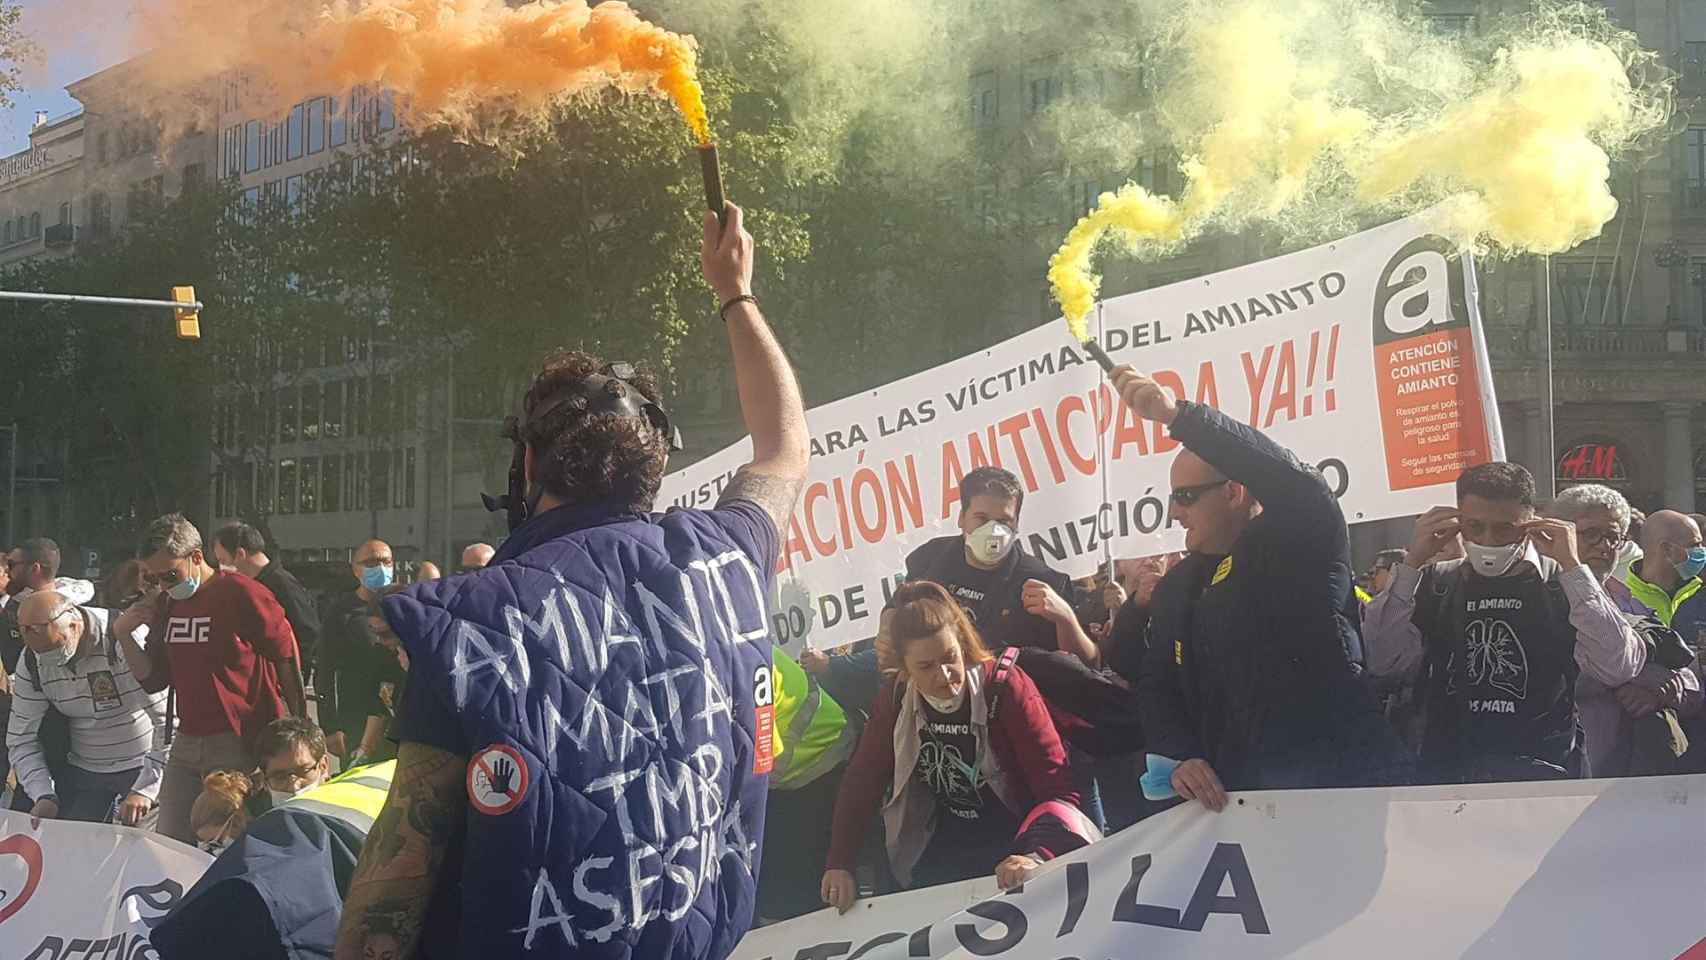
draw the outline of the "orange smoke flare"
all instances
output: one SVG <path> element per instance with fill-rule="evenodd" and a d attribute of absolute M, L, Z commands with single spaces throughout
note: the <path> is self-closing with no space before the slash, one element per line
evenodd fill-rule
<path fill-rule="evenodd" d="M 696 42 L 641 19 L 627 3 L 611 0 L 590 8 L 584 0 L 541 0 L 512 8 L 502 0 L 330 0 L 306 4 L 261 0 L 168 0 L 160 14 L 146 22 L 149 45 L 182 47 L 184 36 L 196 37 L 192 56 L 157 59 L 154 70 L 160 83 L 174 87 L 238 68 L 265 82 L 261 107 L 282 109 L 309 96 L 370 84 L 396 93 L 410 118 L 473 130 L 479 117 L 493 108 L 538 118 L 564 99 L 608 89 L 667 97 L 676 105 L 699 143 L 710 142 L 709 122 L 697 73 Z"/>

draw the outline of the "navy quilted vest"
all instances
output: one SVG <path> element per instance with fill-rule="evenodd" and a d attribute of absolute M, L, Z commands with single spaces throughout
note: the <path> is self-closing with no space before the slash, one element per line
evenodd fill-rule
<path fill-rule="evenodd" d="M 767 785 L 754 745 L 758 706 L 769 703 L 769 648 L 764 602 L 778 553 L 773 521 L 753 503 L 737 502 L 713 511 L 677 511 L 653 517 L 584 506 L 547 511 L 513 533 L 488 569 L 421 585 L 388 600 L 384 612 L 411 654 L 411 674 L 398 726 L 400 740 L 424 742 L 468 757 L 466 833 L 447 863 L 420 948 L 424 957 L 720 959 L 730 954 L 751 922 Z"/>

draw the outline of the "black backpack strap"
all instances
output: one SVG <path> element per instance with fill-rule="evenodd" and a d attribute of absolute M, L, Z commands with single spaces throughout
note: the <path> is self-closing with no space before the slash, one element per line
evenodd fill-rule
<path fill-rule="evenodd" d="M 993 728 L 1000 702 L 1000 690 L 1009 671 L 1016 665 L 1020 652 L 1019 646 L 1008 646 L 998 656 L 990 672 L 987 691 L 985 695 L 988 709 L 988 723 Z"/>

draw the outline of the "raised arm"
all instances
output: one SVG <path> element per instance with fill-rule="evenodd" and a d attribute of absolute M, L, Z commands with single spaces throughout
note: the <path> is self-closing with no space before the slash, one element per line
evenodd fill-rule
<path fill-rule="evenodd" d="M 720 227 L 716 215 L 706 214 L 702 258 L 704 274 L 718 298 L 730 341 L 735 377 L 744 420 L 753 445 L 753 460 L 741 468 L 722 495 L 722 500 L 744 499 L 756 503 L 770 515 L 779 529 L 785 529 L 809 465 L 809 438 L 800 390 L 788 360 L 752 296 L 754 253 L 753 238 L 743 229 L 743 211 L 730 203 L 726 228 Z"/>
<path fill-rule="evenodd" d="M 335 947 L 334 960 L 364 960 L 379 955 L 369 944 L 391 941 L 395 951 L 387 956 L 414 957 L 429 903 L 449 847 L 464 824 L 466 758 L 413 741 L 401 743 L 392 786 L 385 805 L 367 837 L 349 887 Z"/>
<path fill-rule="evenodd" d="M 1168 426 L 1172 437 L 1229 479 L 1246 487 L 1269 515 L 1293 528 L 1313 532 L 1325 525 L 1343 527 L 1343 517 L 1335 497 L 1319 473 L 1301 462 L 1288 450 L 1259 431 L 1207 406 L 1174 398 L 1168 389 L 1128 365 L 1116 369 L 1112 379 L 1127 406 L 1140 417 Z"/>

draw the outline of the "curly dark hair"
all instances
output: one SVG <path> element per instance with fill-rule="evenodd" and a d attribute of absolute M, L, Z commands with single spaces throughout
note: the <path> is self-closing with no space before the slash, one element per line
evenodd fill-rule
<path fill-rule="evenodd" d="M 579 351 L 560 351 L 547 358 L 523 400 L 526 419 L 520 438 L 533 451 L 535 480 L 551 495 L 567 503 L 611 502 L 638 511 L 650 511 L 662 481 L 669 445 L 661 433 L 646 421 L 609 415 L 584 415 L 584 404 L 565 402 L 536 420 L 534 410 L 569 385 L 602 372 L 607 362 Z M 649 372 L 639 371 L 628 382 L 648 400 L 661 405 L 661 394 L 655 378 Z"/>

